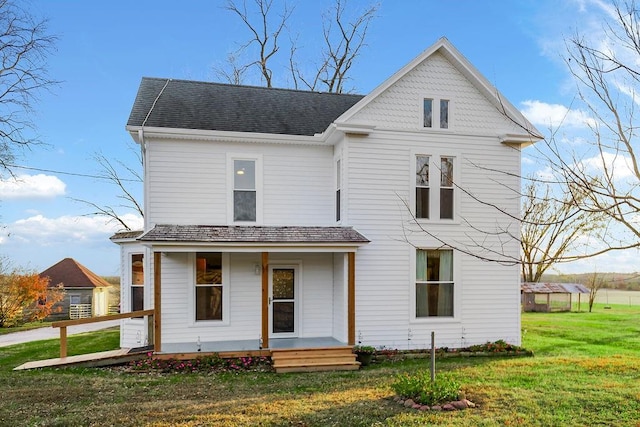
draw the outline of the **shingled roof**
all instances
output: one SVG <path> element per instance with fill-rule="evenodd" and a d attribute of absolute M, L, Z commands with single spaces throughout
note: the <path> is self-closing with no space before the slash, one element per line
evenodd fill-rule
<path fill-rule="evenodd" d="M 356 95 L 313 92 L 182 80 L 152 78 L 144 77 L 141 82 L 127 125 L 133 127 L 147 126 L 152 127 L 229 131 L 312 136 L 324 132 L 334 120 L 364 97 Z"/>
<path fill-rule="evenodd" d="M 166 242 L 235 243 L 302 243 L 307 244 L 330 243 L 339 243 L 360 244 L 370 242 L 365 237 L 350 227 L 323 227 L 301 226 L 219 226 L 197 225 L 156 225 L 153 229 L 145 233 L 139 240 L 143 241 Z"/>
<path fill-rule="evenodd" d="M 39 274 L 40 277 L 49 277 L 50 281 L 49 286 L 56 286 L 62 282 L 64 288 L 88 288 L 105 287 L 110 286 L 110 284 L 87 268 L 71 258 L 65 258 L 56 264 L 50 267 Z"/>

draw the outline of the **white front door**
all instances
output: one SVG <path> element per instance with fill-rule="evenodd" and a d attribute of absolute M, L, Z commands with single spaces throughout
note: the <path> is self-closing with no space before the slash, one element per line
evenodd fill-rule
<path fill-rule="evenodd" d="M 299 292 L 298 283 L 299 279 L 297 266 L 293 265 L 274 265 L 269 267 L 269 324 L 270 336 L 275 338 L 290 337 L 298 337 L 298 307 L 299 303 L 298 296 Z"/>

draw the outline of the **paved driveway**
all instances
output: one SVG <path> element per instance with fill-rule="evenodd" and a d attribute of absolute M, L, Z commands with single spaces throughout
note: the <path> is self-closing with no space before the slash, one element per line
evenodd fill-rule
<path fill-rule="evenodd" d="M 57 338 L 60 336 L 59 328 L 46 327 L 36 329 L 0 335 L 0 347 L 29 342 Z M 67 327 L 67 334 L 70 335 L 99 330 L 120 325 L 120 320 L 111 320 L 102 322 L 81 325 L 71 326 Z"/>

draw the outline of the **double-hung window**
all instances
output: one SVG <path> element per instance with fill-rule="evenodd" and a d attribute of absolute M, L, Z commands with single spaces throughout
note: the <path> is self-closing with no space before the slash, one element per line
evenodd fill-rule
<path fill-rule="evenodd" d="M 434 250 L 416 249 L 416 273 L 415 296 L 416 303 L 415 312 L 416 318 L 437 317 L 453 317 L 454 313 L 454 303 L 453 250 L 448 249 Z"/>
<path fill-rule="evenodd" d="M 429 170 L 430 156 L 417 155 L 416 158 L 416 218 L 429 218 L 429 213 L 430 209 L 429 204 Z"/>
<path fill-rule="evenodd" d="M 453 177 L 454 159 L 453 157 L 446 157 L 444 156 L 440 158 L 440 215 L 440 219 L 453 219 L 454 195 Z"/>
<path fill-rule="evenodd" d="M 454 219 L 455 195 L 454 175 L 455 159 L 453 156 L 440 156 L 416 155 L 415 160 L 415 217 L 419 219 L 441 219 L 450 220 Z"/>
<path fill-rule="evenodd" d="M 256 160 L 233 159 L 234 176 L 233 180 L 234 184 L 233 189 L 233 215 L 234 221 L 239 221 L 256 222 L 257 212 L 256 168 Z"/>
<path fill-rule="evenodd" d="M 197 252 L 196 257 L 195 304 L 195 321 L 212 320 L 223 320 L 223 278 L 222 253 L 213 253 Z"/>
<path fill-rule="evenodd" d="M 137 254 L 131 254 L 130 259 L 130 270 L 131 308 L 130 306 L 131 311 L 138 311 L 144 309 L 144 255 L 139 253 Z"/>

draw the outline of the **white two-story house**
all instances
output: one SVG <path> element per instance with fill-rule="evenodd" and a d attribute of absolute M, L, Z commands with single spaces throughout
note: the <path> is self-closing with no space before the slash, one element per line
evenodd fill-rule
<path fill-rule="evenodd" d="M 539 132 L 443 37 L 366 96 L 334 94 L 143 77 L 126 128 L 143 153 L 145 225 L 140 233 L 119 233 L 111 238 L 122 247 L 122 312 L 155 308 L 155 328 L 146 328 L 144 318 L 131 318 L 122 322 L 121 346 L 137 347 L 153 341 L 157 352 L 246 351 L 293 345 L 363 344 L 398 349 L 428 348 L 432 330 L 438 347 L 460 347 L 502 339 L 514 344 L 521 342 L 519 266 L 515 264 L 491 262 L 473 252 L 498 253 L 505 259 L 518 259 L 519 243 L 501 230 L 518 235 L 521 147 L 539 139 Z"/>

